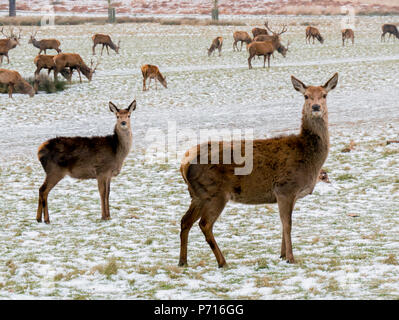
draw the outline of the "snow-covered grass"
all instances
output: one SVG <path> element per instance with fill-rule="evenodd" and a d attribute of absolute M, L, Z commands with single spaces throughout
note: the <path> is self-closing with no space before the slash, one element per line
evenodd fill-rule
<path fill-rule="evenodd" d="M 52 94 L 41 93 L 32 98 L 17 94 L 11 100 L 5 95 L 0 96 L 0 226 L 0 298 L 111 299 L 397 299 L 399 295 L 399 144 L 386 145 L 387 140 L 397 140 L 399 131 L 399 42 L 379 43 L 380 27 L 385 18 L 359 18 L 355 46 L 341 47 L 339 17 L 280 17 L 269 20 L 273 27 L 285 22 L 291 24 L 282 42 L 292 42 L 286 59 L 276 53 L 269 71 L 262 68 L 263 61 L 254 59 L 252 70 L 248 70 L 246 51 L 232 52 L 232 32 L 239 29 L 250 31 L 251 27 L 189 26 L 169 26 L 154 24 L 136 24 L 96 26 L 63 26 L 41 31 L 41 37 L 54 36 L 61 40 L 63 52 L 79 52 L 87 63 L 91 58 L 91 35 L 96 32 L 106 32 L 121 40 L 121 53 L 99 56 L 99 47 L 94 58 L 102 61 L 91 82 L 75 83 L 64 91 Z M 161 136 L 177 126 L 179 158 L 189 139 L 184 134 L 190 129 L 197 133 L 202 129 L 253 129 L 255 138 L 298 132 L 303 98 L 292 87 L 290 80 L 291 73 L 308 84 L 323 84 L 335 72 L 339 72 L 339 85 L 328 97 L 331 144 L 330 154 L 324 166 L 332 183 L 317 185 L 313 194 L 298 201 L 293 216 L 293 248 L 298 264 L 290 265 L 280 260 L 281 227 L 276 204 L 251 206 L 229 203 L 214 227 L 215 236 L 228 262 L 227 269 L 218 269 L 214 256 L 197 225 L 193 227 L 189 239 L 187 268 L 178 268 L 180 219 L 188 208 L 190 198 L 179 172 L 178 161 L 155 163 L 148 162 L 149 132 L 157 132 Z M 49 198 L 51 225 L 40 224 L 35 221 L 38 191 L 45 176 L 36 155 L 37 147 L 46 139 L 60 135 L 104 135 L 112 132 L 115 117 L 108 111 L 108 100 L 126 108 L 133 98 L 138 99 L 133 118 L 134 146 L 119 176 L 112 181 L 110 200 L 112 221 L 102 222 L 96 180 L 79 181 L 65 178 L 51 191 Z M 10 51 L 11 64 L 2 67 L 17 70 L 25 77 L 33 75 L 35 67 L 32 62 L 37 50 L 27 44 L 28 28 L 23 28 L 24 38 L 20 47 Z M 157 64 L 168 80 L 168 89 L 141 91 L 142 81 L 139 66 L 144 63 Z M 305 45 L 303 22 L 315 21 L 327 38 L 325 44 Z M 222 56 L 208 57 L 206 51 L 214 37 L 219 35 L 225 38 Z M 355 144 L 351 152 L 341 152 L 353 140 Z"/>

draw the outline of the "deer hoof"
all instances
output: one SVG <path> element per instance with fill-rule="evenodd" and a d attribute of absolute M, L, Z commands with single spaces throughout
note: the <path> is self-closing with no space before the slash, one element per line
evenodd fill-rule
<path fill-rule="evenodd" d="M 38 223 L 41 223 L 42 221 L 42 219 L 36 219 Z"/>
<path fill-rule="evenodd" d="M 187 267 L 188 266 L 187 262 L 179 261 L 178 266 L 181 267 Z"/>

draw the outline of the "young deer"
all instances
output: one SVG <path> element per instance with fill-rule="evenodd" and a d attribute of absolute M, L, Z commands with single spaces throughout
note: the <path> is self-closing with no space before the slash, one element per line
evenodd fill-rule
<path fill-rule="evenodd" d="M 244 31 L 237 31 L 233 33 L 234 42 L 233 43 L 233 51 L 237 51 L 242 51 L 243 42 L 247 43 L 247 45 L 251 43 L 252 41 L 252 40 L 248 33 Z M 238 48 L 237 43 L 240 42 L 241 42 L 241 46 L 240 50 Z"/>
<path fill-rule="evenodd" d="M 109 47 L 114 50 L 118 55 L 120 47 L 120 40 L 116 46 L 112 41 L 110 36 L 109 35 L 101 34 L 96 34 L 92 36 L 93 43 L 92 52 L 93 50 L 93 55 L 95 55 L 95 48 L 98 44 L 102 44 L 101 54 L 102 56 L 104 47 L 106 47 L 108 55 L 109 55 Z"/>
<path fill-rule="evenodd" d="M 55 39 L 48 39 L 36 40 L 35 35 L 36 37 L 37 32 L 36 30 L 36 32 L 31 34 L 28 43 L 39 49 L 40 50 L 38 54 L 40 55 L 43 50 L 46 55 L 46 51 L 52 49 L 56 50 L 59 54 L 61 51 L 60 47 L 59 49 L 60 44 L 61 44 L 59 40 Z"/>
<path fill-rule="evenodd" d="M 14 49 L 18 44 L 19 46 L 19 41 L 21 37 L 21 33 L 20 31 L 18 37 L 17 35 L 13 33 L 13 29 L 10 29 L 10 35 L 5 34 L 3 30 L 4 30 L 4 26 L 0 32 L 7 38 L 5 39 L 0 39 L 0 66 L 2 63 L 4 55 L 6 58 L 7 56 L 7 62 L 10 63 L 8 54 L 9 50 Z"/>
<path fill-rule="evenodd" d="M 158 66 L 146 64 L 141 66 L 141 70 L 143 78 L 143 91 L 144 91 L 148 90 L 152 79 L 155 79 L 156 91 L 157 89 L 157 80 L 166 88 L 167 88 L 167 84 L 166 79 L 160 72 Z M 146 81 L 149 77 L 150 80 L 148 85 L 148 89 L 147 89 L 146 85 Z"/>
<path fill-rule="evenodd" d="M 307 41 L 305 42 L 310 44 L 310 40 L 312 37 L 313 41 L 313 45 L 315 42 L 315 37 L 322 45 L 324 41 L 324 39 L 321 35 L 318 29 L 314 27 L 308 26 L 306 29 L 306 37 L 305 40 Z"/>
<path fill-rule="evenodd" d="M 353 46 L 354 42 L 354 31 L 351 29 L 344 29 L 341 31 L 342 37 L 342 45 L 345 46 L 345 42 L 351 39 L 352 43 Z"/>
<path fill-rule="evenodd" d="M 209 49 L 207 49 L 208 51 L 208 56 L 209 56 L 217 49 L 219 53 L 219 56 L 221 56 L 221 52 L 223 43 L 223 37 L 219 37 L 221 36 L 217 37 L 213 40 L 211 45 Z"/>
<path fill-rule="evenodd" d="M 26 81 L 24 80 L 20 74 L 16 71 L 4 69 L 0 69 L 0 83 L 4 84 L 8 86 L 8 93 L 10 98 L 12 98 L 12 93 L 16 90 L 24 94 L 29 94 L 30 98 L 34 96 L 35 92 L 34 88 Z"/>
<path fill-rule="evenodd" d="M 311 194 L 320 174 L 320 170 L 327 157 L 329 149 L 328 116 L 326 101 L 327 93 L 336 87 L 338 79 L 337 73 L 322 86 L 307 86 L 291 75 L 291 80 L 295 89 L 304 95 L 305 101 L 302 112 L 302 121 L 301 130 L 299 134 L 252 141 L 252 171 L 246 175 L 235 175 L 235 169 L 243 165 L 232 161 L 225 165 L 222 160 L 225 153 L 230 153 L 237 144 L 239 154 L 245 147 L 245 141 L 237 141 L 227 145 L 222 142 L 218 143 L 219 147 L 217 151 L 212 149 L 212 142 L 203 143 L 187 151 L 181 165 L 180 170 L 192 199 L 188 210 L 181 220 L 181 231 L 180 236 L 181 242 L 179 266 L 187 265 L 187 252 L 188 234 L 193 224 L 200 218 L 199 225 L 216 258 L 219 268 L 226 265 L 225 259 L 214 238 L 212 230 L 215 222 L 229 200 L 245 204 L 251 204 L 278 203 L 279 211 L 283 229 L 281 249 L 281 257 L 291 263 L 295 262 L 292 250 L 291 236 L 292 212 L 296 201 L 306 195 Z M 213 160 L 219 159 L 218 164 Z"/>
<path fill-rule="evenodd" d="M 131 148 L 132 144 L 132 133 L 130 119 L 131 113 L 136 109 L 136 101 L 134 100 L 127 109 L 120 110 L 111 102 L 109 102 L 110 111 L 114 113 L 117 119 L 113 135 L 101 137 L 59 137 L 48 140 L 41 145 L 38 150 L 38 157 L 46 174 L 45 180 L 39 191 L 39 199 L 36 220 L 41 223 L 43 212 L 45 223 L 50 223 L 47 198 L 49 193 L 56 184 L 67 175 L 73 178 L 80 179 L 97 179 L 99 192 L 101 197 L 102 220 L 110 220 L 109 201 L 110 185 L 112 177 L 116 176 L 120 173 L 123 163 Z"/>
<path fill-rule="evenodd" d="M 94 73 L 99 64 L 99 61 L 94 68 L 92 60 L 90 67 L 87 66 L 79 54 L 71 53 L 60 53 L 53 58 L 55 66 L 54 73 L 54 80 L 56 81 L 58 73 L 65 69 L 65 68 L 69 67 L 72 76 L 73 70 L 77 70 L 78 74 L 79 74 L 80 82 L 82 82 L 81 73 L 86 77 L 90 82 Z"/>

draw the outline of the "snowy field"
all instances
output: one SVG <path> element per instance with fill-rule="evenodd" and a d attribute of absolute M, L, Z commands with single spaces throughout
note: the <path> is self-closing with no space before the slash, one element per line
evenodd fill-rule
<path fill-rule="evenodd" d="M 283 43 L 292 42 L 286 59 L 276 52 L 270 70 L 263 69 L 263 60 L 253 59 L 254 69 L 248 71 L 247 52 L 232 52 L 232 32 L 262 25 L 262 19 L 247 21 L 248 25 L 240 27 L 214 26 L 172 26 L 153 24 L 62 26 L 40 31 L 37 37 L 58 37 L 64 52 L 78 52 L 88 64 L 91 58 L 91 35 L 97 32 L 109 33 L 117 40 L 121 40 L 121 52 L 103 56 L 92 82 L 79 83 L 75 73 L 72 84 L 64 91 L 54 94 L 41 93 L 32 98 L 17 93 L 11 100 L 4 93 L 0 98 L 0 299 L 367 299 L 399 299 L 399 144 L 386 144 L 386 140 L 399 140 L 399 40 L 380 43 L 381 23 L 399 21 L 393 17 L 362 17 L 357 21 L 355 46 L 341 47 L 340 17 L 273 17 L 269 24 L 276 29 L 286 22 L 290 30 L 283 36 Z M 331 148 L 325 166 L 332 184 L 318 183 L 313 194 L 298 201 L 293 214 L 293 250 L 298 263 L 292 265 L 280 260 L 281 228 L 277 205 L 248 206 L 229 203 L 215 225 L 214 233 L 229 266 L 219 270 L 214 256 L 196 223 L 191 230 L 188 248 L 188 268 L 178 268 L 180 220 L 191 200 L 179 171 L 180 154 L 190 143 L 186 134 L 191 129 L 197 134 L 204 129 L 252 130 L 256 139 L 299 131 L 303 97 L 293 89 L 290 79 L 291 74 L 308 84 L 323 85 L 335 72 L 339 73 L 339 86 L 328 96 Z M 133 115 L 133 148 L 120 174 L 111 184 L 110 206 L 112 221 L 102 221 L 96 180 L 80 181 L 64 178 L 49 195 L 50 225 L 35 222 L 38 190 L 45 176 L 36 154 L 38 146 L 47 139 L 60 135 L 105 135 L 112 132 L 115 120 L 108 108 L 109 100 L 121 107 L 127 107 L 135 97 L 138 106 Z M 31 28 L 23 27 L 22 45 L 10 52 L 11 63 L 2 67 L 19 71 L 24 77 L 32 76 L 35 69 L 33 59 L 39 51 L 27 43 Z M 145 63 L 156 64 L 167 78 L 168 86 L 143 92 L 140 66 Z M 157 161 L 149 146 L 177 132 L 178 160 Z M 305 45 L 305 21 L 317 24 L 326 39 L 325 44 Z M 206 50 L 213 38 L 220 35 L 225 38 L 221 57 L 208 57 Z M 356 144 L 351 152 L 342 152 L 352 140 Z M 95 61 L 100 58 L 98 46 Z"/>

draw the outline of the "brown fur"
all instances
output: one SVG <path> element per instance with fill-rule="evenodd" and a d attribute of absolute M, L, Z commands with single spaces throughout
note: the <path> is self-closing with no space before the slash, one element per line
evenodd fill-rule
<path fill-rule="evenodd" d="M 342 37 L 342 45 L 345 46 L 345 42 L 349 40 L 349 38 L 352 42 L 352 46 L 354 43 L 354 31 L 351 29 L 344 29 L 341 31 Z"/>
<path fill-rule="evenodd" d="M 55 70 L 54 55 L 39 55 L 35 57 L 34 62 L 37 68 L 36 69 L 34 73 L 35 77 L 35 79 L 38 79 L 41 70 L 43 69 L 47 69 L 48 70 L 48 74 L 49 76 L 50 72 Z M 72 73 L 69 69 L 64 69 L 60 71 L 63 77 L 69 81 L 71 81 Z"/>
<path fill-rule="evenodd" d="M 247 43 L 248 44 L 252 42 L 252 40 L 248 33 L 244 31 L 235 31 L 233 34 L 234 41 L 233 44 L 233 51 L 241 51 L 242 50 L 243 42 Z M 237 42 L 241 42 L 241 46 L 240 50 L 238 50 Z"/>
<path fill-rule="evenodd" d="M 329 91 L 335 88 L 338 80 L 337 73 L 323 86 L 306 86 L 292 75 L 291 79 L 295 89 L 303 94 L 305 98 L 302 114 L 302 123 L 300 133 L 296 135 L 282 136 L 269 139 L 253 140 L 253 168 L 251 173 L 247 175 L 235 175 L 233 170 L 241 165 L 235 163 L 223 164 L 220 160 L 219 164 L 200 164 L 199 150 L 203 148 L 208 151 L 208 157 L 212 159 L 211 142 L 204 143 L 187 151 L 180 169 L 184 180 L 187 184 L 191 199 L 191 205 L 181 221 L 181 244 L 179 266 L 187 265 L 187 252 L 188 234 L 193 224 L 200 218 L 199 225 L 218 262 L 219 267 L 225 266 L 226 262 L 213 236 L 213 225 L 223 210 L 227 202 L 231 200 L 239 203 L 248 204 L 278 203 L 283 230 L 281 250 L 281 257 L 291 263 L 296 262 L 292 253 L 291 232 L 291 216 L 296 201 L 301 198 L 311 193 L 319 177 L 321 168 L 327 157 L 329 148 L 328 113 L 326 102 L 326 96 Z M 223 142 L 219 142 L 219 159 L 223 159 L 224 147 Z M 245 141 L 241 141 L 242 150 Z"/>
<path fill-rule="evenodd" d="M 120 47 L 120 41 L 119 41 L 117 46 L 115 43 L 113 43 L 110 36 L 105 34 L 96 34 L 92 36 L 93 44 L 92 51 L 94 56 L 95 54 L 95 47 L 99 44 L 103 45 L 102 46 L 101 53 L 102 56 L 104 47 L 106 47 L 108 55 L 109 55 L 109 48 L 113 49 L 118 55 Z"/>
<path fill-rule="evenodd" d="M 219 56 L 221 56 L 221 52 L 223 43 L 223 37 L 219 37 L 221 36 L 214 38 L 211 45 L 209 49 L 207 49 L 208 51 L 208 56 L 210 56 L 214 50 L 215 51 L 217 49 L 219 53 Z"/>
<path fill-rule="evenodd" d="M 256 27 L 252 29 L 253 38 L 254 38 L 259 35 L 268 35 L 268 31 L 267 30 L 263 28 L 258 28 Z"/>
<path fill-rule="evenodd" d="M 85 77 L 90 81 L 92 80 L 92 76 L 94 73 L 99 63 L 93 68 L 93 62 L 91 62 L 91 67 L 89 67 L 85 64 L 83 60 L 79 54 L 71 53 L 61 53 L 53 57 L 55 66 L 54 73 L 54 78 L 56 81 L 58 73 L 65 69 L 68 66 L 72 74 L 73 70 L 77 70 L 79 75 L 80 81 L 82 83 L 81 75 L 81 71 Z"/>
<path fill-rule="evenodd" d="M 45 222 L 50 224 L 47 199 L 49 193 L 56 184 L 67 175 L 73 178 L 80 179 L 97 179 L 101 200 L 102 220 L 110 220 L 109 203 L 109 196 L 111 179 L 119 174 L 124 161 L 130 151 L 132 143 L 132 133 L 130 121 L 130 113 L 136 109 L 136 103 L 134 100 L 127 109 L 120 110 L 110 101 L 109 106 L 110 110 L 116 115 L 117 119 L 113 135 L 109 135 L 104 137 L 58 137 L 42 143 L 38 150 L 38 157 L 46 174 L 45 180 L 39 191 L 39 199 L 36 220 L 41 223 L 43 212 Z"/>
<path fill-rule="evenodd" d="M 16 71 L 4 69 L 0 69 L 0 83 L 8 85 L 8 93 L 10 98 L 12 98 L 12 94 L 17 88 L 17 91 L 25 94 L 29 94 L 30 97 L 33 97 L 35 92 L 32 86 L 22 78 L 20 74 Z"/>
<path fill-rule="evenodd" d="M 0 66 L 2 63 L 4 55 L 6 58 L 7 56 L 7 63 L 11 63 L 10 62 L 8 54 L 9 50 L 14 49 L 18 44 L 19 46 L 19 39 L 21 38 L 21 34 L 19 32 L 19 36 L 13 33 L 13 30 L 10 30 L 10 34 L 8 35 L 4 33 L 4 26 L 0 31 L 5 37 L 6 35 L 6 39 L 0 39 Z"/>
<path fill-rule="evenodd" d="M 381 41 L 384 39 L 385 42 L 385 36 L 387 32 L 389 34 L 389 38 L 388 41 L 390 39 L 392 35 L 393 35 L 395 39 L 395 37 L 399 39 L 399 32 L 396 26 L 392 24 L 384 24 L 382 27 Z"/>
<path fill-rule="evenodd" d="M 60 47 L 59 49 L 60 44 L 61 44 L 59 40 L 55 39 L 48 39 L 36 40 L 35 36 L 36 36 L 37 31 L 36 33 L 31 35 L 29 40 L 28 43 L 39 49 L 39 54 L 38 52 L 39 56 L 43 50 L 46 55 L 46 51 L 52 49 L 56 50 L 59 54 L 61 51 Z"/>
<path fill-rule="evenodd" d="M 157 89 L 157 81 L 158 81 L 166 88 L 167 88 L 167 84 L 166 79 L 160 72 L 158 67 L 154 65 L 146 64 L 141 66 L 141 70 L 143 78 L 143 91 L 144 91 L 148 90 L 150 85 L 151 79 L 155 79 L 156 91 Z M 150 80 L 148 85 L 148 89 L 146 86 L 146 81 L 149 77 Z"/>
<path fill-rule="evenodd" d="M 318 29 L 314 27 L 310 26 L 309 25 L 306 29 L 306 37 L 305 40 L 307 41 L 305 42 L 310 44 L 310 40 L 312 37 L 313 41 L 313 45 L 315 41 L 315 37 L 321 44 L 324 42 L 324 38 L 321 35 Z"/>

